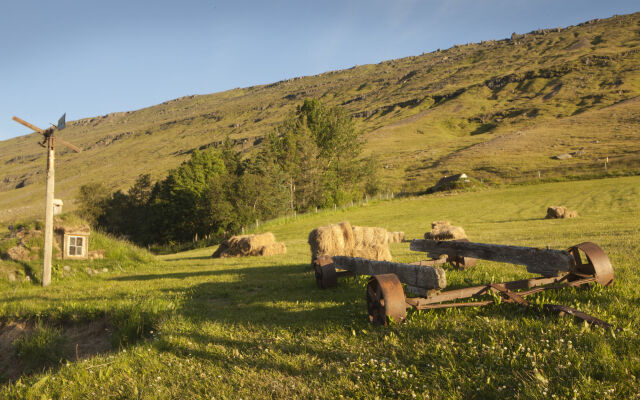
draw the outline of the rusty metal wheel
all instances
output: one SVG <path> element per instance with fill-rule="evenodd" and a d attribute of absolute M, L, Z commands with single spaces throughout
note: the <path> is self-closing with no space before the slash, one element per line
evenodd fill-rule
<path fill-rule="evenodd" d="M 316 283 L 319 288 L 324 289 L 337 286 L 337 274 L 331 257 L 326 256 L 322 256 L 315 260 L 314 264 Z"/>
<path fill-rule="evenodd" d="M 402 322 L 406 316 L 406 306 L 405 297 L 401 282 L 395 274 L 383 274 L 373 276 L 369 279 L 366 292 L 368 312 L 370 320 L 374 325 L 388 325 L 389 321 L 392 320 L 397 323 Z"/>
<path fill-rule="evenodd" d="M 569 251 L 573 256 L 576 262 L 576 267 L 574 272 L 585 275 L 590 275 L 595 276 L 596 282 L 604 286 L 608 286 L 612 284 L 614 279 L 614 272 L 610 261 L 602 249 L 597 245 L 591 242 L 584 242 L 570 248 Z M 580 251 L 584 253 L 586 257 L 586 263 L 581 256 Z"/>

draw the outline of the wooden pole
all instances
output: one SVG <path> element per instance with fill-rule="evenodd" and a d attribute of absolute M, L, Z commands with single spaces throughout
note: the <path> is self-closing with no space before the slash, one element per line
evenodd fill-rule
<path fill-rule="evenodd" d="M 410 245 L 410 250 L 427 252 L 431 257 L 436 258 L 444 254 L 451 256 L 461 256 L 492 261 L 517 264 L 526 266 L 528 272 L 540 274 L 547 277 L 556 276 L 559 272 L 572 271 L 575 265 L 575 259 L 569 252 L 560 250 L 515 246 L 453 241 L 441 241 L 414 239 Z"/>
<path fill-rule="evenodd" d="M 53 233 L 53 211 L 54 189 L 54 184 L 55 180 L 54 175 L 54 159 L 55 155 L 54 142 L 54 137 L 50 134 L 47 138 L 47 174 L 46 189 L 45 212 L 44 252 L 43 267 L 42 284 L 43 288 L 51 284 L 51 265 L 52 255 Z"/>
<path fill-rule="evenodd" d="M 359 275 L 375 275 L 392 273 L 396 274 L 400 281 L 415 288 L 419 288 L 423 292 L 430 290 L 438 290 L 446 288 L 446 277 L 444 269 L 440 267 L 426 267 L 414 265 L 383 261 L 379 261 L 342 256 L 332 256 L 332 261 L 335 267 L 349 271 Z"/>

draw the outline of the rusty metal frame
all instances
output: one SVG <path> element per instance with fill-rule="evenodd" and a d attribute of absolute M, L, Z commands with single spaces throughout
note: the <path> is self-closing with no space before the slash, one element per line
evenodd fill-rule
<path fill-rule="evenodd" d="M 608 258 L 602 249 L 593 243 L 585 242 L 572 247 L 568 250 L 575 259 L 575 269 L 565 275 L 554 277 L 545 277 L 482 285 L 440 292 L 424 298 L 420 297 L 406 298 L 402 290 L 402 299 L 397 295 L 385 298 L 384 309 L 380 304 L 376 304 L 377 298 L 369 296 L 369 286 L 379 286 L 384 282 L 387 291 L 395 293 L 403 288 L 400 282 L 394 274 L 376 275 L 370 279 L 367 289 L 367 300 L 370 318 L 371 322 L 375 324 L 387 324 L 387 320 L 379 315 L 385 309 L 395 310 L 403 305 L 406 309 L 426 310 L 431 309 L 466 307 L 476 307 L 494 304 L 495 300 L 483 300 L 472 302 L 454 302 L 457 300 L 486 295 L 492 292 L 500 295 L 503 302 L 527 306 L 531 305 L 524 297 L 547 290 L 558 290 L 569 287 L 580 287 L 596 283 L 605 286 L 611 285 L 613 281 L 613 268 Z M 613 328 L 611 324 L 585 313 L 567 306 L 551 304 L 544 304 L 541 309 L 564 315 L 568 314 L 589 324 L 609 328 Z M 397 310 L 387 315 L 398 322 L 405 318 Z M 580 251 L 586 255 L 586 262 L 582 257 Z"/>

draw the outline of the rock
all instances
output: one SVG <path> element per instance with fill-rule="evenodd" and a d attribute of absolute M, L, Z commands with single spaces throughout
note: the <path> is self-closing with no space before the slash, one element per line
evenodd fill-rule
<path fill-rule="evenodd" d="M 63 269 L 65 272 L 69 272 L 71 271 L 71 267 L 69 265 L 65 265 L 64 267 L 63 265 Z"/>
<path fill-rule="evenodd" d="M 31 280 L 32 279 L 28 276 L 24 276 L 26 277 L 22 280 L 25 282 L 30 282 Z"/>
<path fill-rule="evenodd" d="M 92 272 L 94 274 L 99 274 L 99 270 L 98 272 L 96 269 L 93 269 Z"/>
<path fill-rule="evenodd" d="M 558 155 L 551 157 L 554 159 L 560 160 L 564 160 L 572 158 L 572 155 L 567 153 L 565 153 L 563 154 Z"/>
<path fill-rule="evenodd" d="M 15 282 L 16 280 L 16 276 L 12 273 L 11 272 L 8 276 L 8 280 L 11 282 Z"/>
<path fill-rule="evenodd" d="M 102 271 L 104 273 L 108 272 L 109 271 L 108 268 L 103 268 Z"/>
<path fill-rule="evenodd" d="M 570 154 L 573 155 L 571 156 L 577 157 L 585 155 L 585 151 L 582 149 L 580 149 Z"/>
<path fill-rule="evenodd" d="M 93 272 L 91 268 L 87 267 L 86 270 L 87 274 L 92 275 Z"/>
<path fill-rule="evenodd" d="M 91 260 L 100 259 L 104 259 L 105 257 L 105 250 L 94 250 L 88 252 L 88 258 Z"/>

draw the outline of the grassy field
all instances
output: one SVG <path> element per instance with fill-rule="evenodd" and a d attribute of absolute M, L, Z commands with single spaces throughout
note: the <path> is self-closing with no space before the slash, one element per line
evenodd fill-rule
<path fill-rule="evenodd" d="M 465 399 L 510 398 L 627 399 L 640 397 L 640 339 L 637 329 L 640 323 L 640 274 L 636 271 L 640 253 L 640 177 L 553 183 L 456 194 L 370 202 L 366 206 L 277 220 L 260 227 L 273 233 L 289 247 L 287 255 L 259 258 L 211 260 L 212 247 L 137 262 L 95 261 L 110 271 L 91 276 L 85 272 L 88 262 L 72 262 L 73 275 L 55 274 L 52 286 L 44 290 L 32 282 L 15 284 L 0 280 L 0 320 L 5 321 L 39 320 L 42 327 L 107 319 L 114 332 L 113 349 L 82 360 L 70 358 L 41 371 L 32 366 L 32 373 L 11 382 L 4 376 L 0 398 L 204 398 L 227 399 L 252 398 L 382 398 Z M 590 240 L 604 248 L 614 265 L 616 282 L 611 288 L 571 289 L 532 296 L 533 302 L 567 304 L 614 324 L 622 330 L 611 331 L 585 326 L 575 320 L 506 304 L 470 309 L 410 312 L 405 323 L 382 328 L 369 325 L 366 310 L 364 277 L 341 281 L 336 289 L 317 290 L 309 265 L 308 232 L 319 225 L 348 219 L 351 223 L 405 231 L 409 238 L 421 237 L 433 220 L 447 219 L 464 227 L 472 241 L 563 248 Z M 523 267 L 480 261 L 475 269 L 464 271 L 446 270 L 449 288 L 529 276 Z M 15 344 L 27 357 L 33 349 L 59 346 L 60 336 L 54 328 L 40 329 L 38 337 Z M 543 220 L 547 206 L 560 204 L 579 211 L 580 218 L 565 220 Z M 408 250 L 407 242 L 391 245 L 394 260 L 407 262 L 422 259 L 421 255 Z"/>
<path fill-rule="evenodd" d="M 340 106 L 353 116 L 368 142 L 365 153 L 375 155 L 383 166 L 382 175 L 388 191 L 421 192 L 442 176 L 464 172 L 473 177 L 496 183 L 529 180 L 541 174 L 543 178 L 603 173 L 605 159 L 609 157 L 608 171 L 621 174 L 640 171 L 640 143 L 638 139 L 640 100 L 640 12 L 558 29 L 539 30 L 509 39 L 484 41 L 383 62 L 218 93 L 184 97 L 146 108 L 71 121 L 60 136 L 84 149 L 79 155 L 59 146 L 56 161 L 56 196 L 65 202 L 65 211 L 74 209 L 73 199 L 82 183 L 102 182 L 111 189 L 129 188 L 139 174 L 151 174 L 154 180 L 164 178 L 168 170 L 183 162 L 194 149 L 214 146 L 228 136 L 248 155 L 260 145 L 258 140 L 278 126 L 306 98 L 316 98 L 331 106 Z M 10 222 L 38 214 L 42 209 L 44 151 L 37 145 L 38 133 L 0 142 L 0 222 Z M 551 157 L 566 153 L 580 153 L 570 160 L 555 160 Z M 16 133 L 25 131 L 16 124 Z"/>

